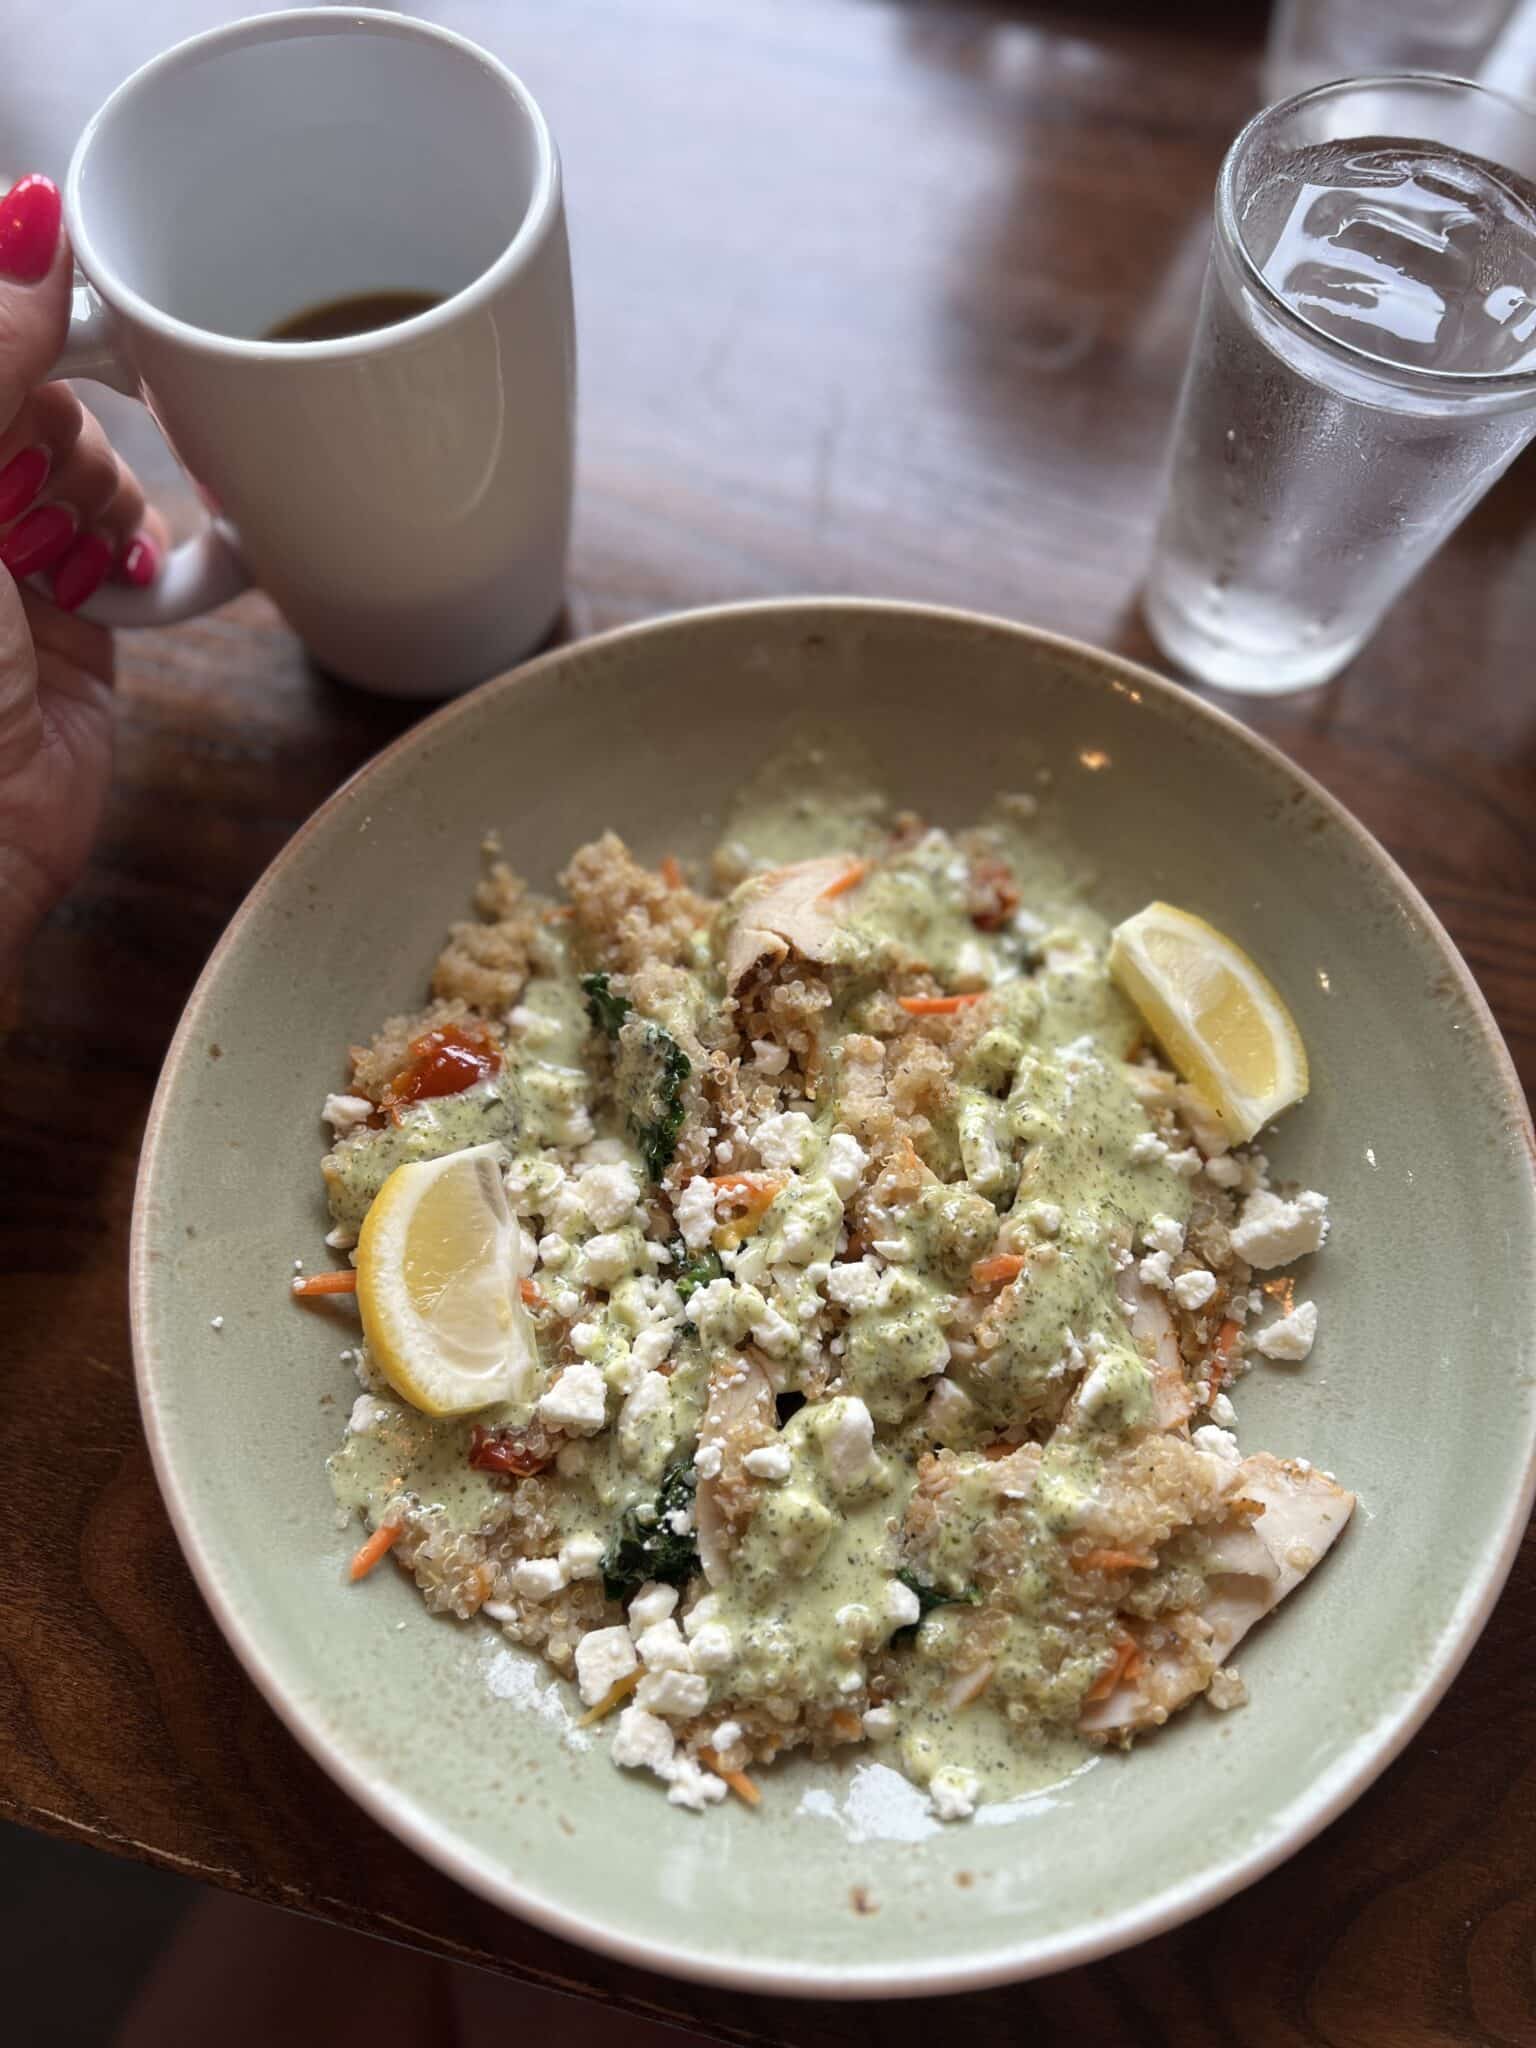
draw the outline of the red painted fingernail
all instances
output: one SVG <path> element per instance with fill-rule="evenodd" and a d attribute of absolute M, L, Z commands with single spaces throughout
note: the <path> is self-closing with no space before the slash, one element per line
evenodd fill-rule
<path fill-rule="evenodd" d="M 0 275 L 16 282 L 33 284 L 48 276 L 58 242 L 61 222 L 61 201 L 59 191 L 50 179 L 35 173 L 19 180 L 0 202 Z"/>
<path fill-rule="evenodd" d="M 86 533 L 75 541 L 53 572 L 52 593 L 54 603 L 62 610 L 74 611 L 92 595 L 110 571 L 114 560 L 114 550 L 110 542 L 98 534 Z"/>
<path fill-rule="evenodd" d="M 118 560 L 115 573 L 118 580 L 138 588 L 147 587 L 157 577 L 161 565 L 159 549 L 148 536 L 140 534 L 128 543 Z"/>
<path fill-rule="evenodd" d="M 27 509 L 37 497 L 47 479 L 51 465 L 50 453 L 44 446 L 33 446 L 22 450 L 0 469 L 0 524 L 7 524 Z"/>
<path fill-rule="evenodd" d="M 0 541 L 0 562 L 15 577 L 20 578 L 50 567 L 67 551 L 76 533 L 76 518 L 68 508 L 57 505 L 42 505 L 27 513 Z"/>

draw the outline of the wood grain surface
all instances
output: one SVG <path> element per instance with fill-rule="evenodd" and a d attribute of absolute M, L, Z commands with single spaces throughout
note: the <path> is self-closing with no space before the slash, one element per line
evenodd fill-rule
<path fill-rule="evenodd" d="M 1088 4 L 997 12 L 821 0 L 462 0 L 423 11 L 479 37 L 520 70 L 551 114 L 567 165 L 584 383 L 572 615 L 576 631 L 726 597 L 845 591 L 974 604 L 1149 657 L 1134 598 L 1158 498 L 1161 448 L 1194 315 L 1212 180 L 1224 146 L 1254 104 L 1262 9 Z M 124 642 L 116 793 L 92 870 L 35 947 L 0 1092 L 0 1813 L 273 1901 L 745 2042 L 908 2043 L 949 2028 L 973 2042 L 1178 2043 L 1180 2048 L 1398 2048 L 1536 2042 L 1536 1547 L 1529 1541 L 1494 1620 L 1427 1730 L 1348 1815 L 1282 1870 L 1193 1925 L 1099 1966 L 937 2007 L 804 2005 L 679 1986 L 568 1948 L 478 1904 L 377 1831 L 302 1756 L 237 1669 L 195 1593 L 157 1497 L 135 1413 L 125 1303 L 125 1246 L 138 1143 L 161 1056 L 198 969 L 246 889 L 312 807 L 414 715 L 317 677 L 269 604 L 253 595 L 206 621 Z M 1350 805 L 1423 887 L 1474 967 L 1530 1086 L 1536 1067 L 1536 464 L 1525 458 L 1489 496 L 1338 684 L 1246 715 Z M 212 2 L 133 10 L 74 0 L 66 65 L 48 0 L 20 0 L 0 85 L 8 148 L 57 175 L 89 105 L 157 45 L 221 17 Z M 170 478 L 142 425 L 128 425 L 135 453 Z"/>

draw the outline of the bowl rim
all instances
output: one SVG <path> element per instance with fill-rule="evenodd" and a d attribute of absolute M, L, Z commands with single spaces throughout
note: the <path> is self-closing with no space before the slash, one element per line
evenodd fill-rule
<path fill-rule="evenodd" d="M 179 1483 L 171 1431 L 159 1397 L 164 1369 L 151 1338 L 153 1213 L 170 1111 L 207 998 L 255 911 L 279 888 L 302 846 L 384 769 L 415 748 L 436 743 L 460 720 L 576 658 L 722 621 L 901 619 L 1002 633 L 1062 658 L 1112 671 L 1112 682 L 1151 694 L 1178 716 L 1215 729 L 1302 791 L 1348 834 L 1394 896 L 1418 918 L 1451 973 L 1505 1097 L 1514 1136 L 1523 1138 L 1526 1175 L 1536 1201 L 1536 1131 L 1513 1061 L 1485 997 L 1439 918 L 1390 854 L 1338 799 L 1278 747 L 1223 710 L 1132 659 L 1023 622 L 960 607 L 881 599 L 819 595 L 727 602 L 666 613 L 559 646 L 442 705 L 362 764 L 301 824 L 252 885 L 199 973 L 168 1049 L 147 1119 L 135 1186 L 129 1249 L 129 1308 L 137 1393 L 155 1475 L 184 1556 L 221 1632 L 253 1683 L 304 1750 L 372 1818 L 427 1861 L 484 1899 L 559 1938 L 643 1969 L 705 1984 L 769 1995 L 826 1999 L 896 1998 L 984 1989 L 1086 1964 L 1171 1930 L 1256 1882 L 1319 1835 L 1395 1760 L 1442 1699 L 1479 1637 L 1515 1561 L 1536 1494 L 1536 1416 L 1530 1423 L 1523 1478 L 1505 1505 L 1496 1541 L 1480 1555 L 1425 1672 L 1376 1723 L 1352 1740 L 1328 1772 L 1277 1816 L 1253 1847 L 1221 1857 L 1201 1875 L 1152 1893 L 1104 1921 L 1002 1945 L 963 1960 L 832 1965 L 761 1964 L 593 1925 L 520 1883 L 512 1871 L 462 1841 L 426 1807 L 396 1791 L 387 1775 L 340 1751 L 266 1657 L 258 1619 L 235 1609 L 202 1549 L 194 1512 Z"/>

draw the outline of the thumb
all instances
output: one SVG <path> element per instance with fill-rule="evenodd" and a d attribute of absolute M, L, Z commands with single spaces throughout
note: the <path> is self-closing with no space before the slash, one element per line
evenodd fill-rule
<path fill-rule="evenodd" d="M 35 173 L 19 180 L 0 201 L 0 434 L 11 423 L 31 389 L 46 380 L 63 349 L 68 329 L 71 301 L 72 257 L 63 227 L 59 189 L 47 178 Z"/>

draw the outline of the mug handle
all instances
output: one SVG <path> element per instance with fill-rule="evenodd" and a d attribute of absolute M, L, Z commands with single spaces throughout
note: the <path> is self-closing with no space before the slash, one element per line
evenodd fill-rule
<path fill-rule="evenodd" d="M 176 623 L 215 608 L 251 586 L 253 580 L 239 553 L 235 534 L 226 522 L 215 519 L 170 551 L 154 583 L 143 590 L 103 584 L 80 609 L 78 615 L 109 627 L 158 627 Z M 70 325 L 63 352 L 50 375 L 56 378 L 80 378 L 100 383 L 143 402 L 139 379 L 113 348 L 107 311 L 87 284 L 75 284 Z"/>

